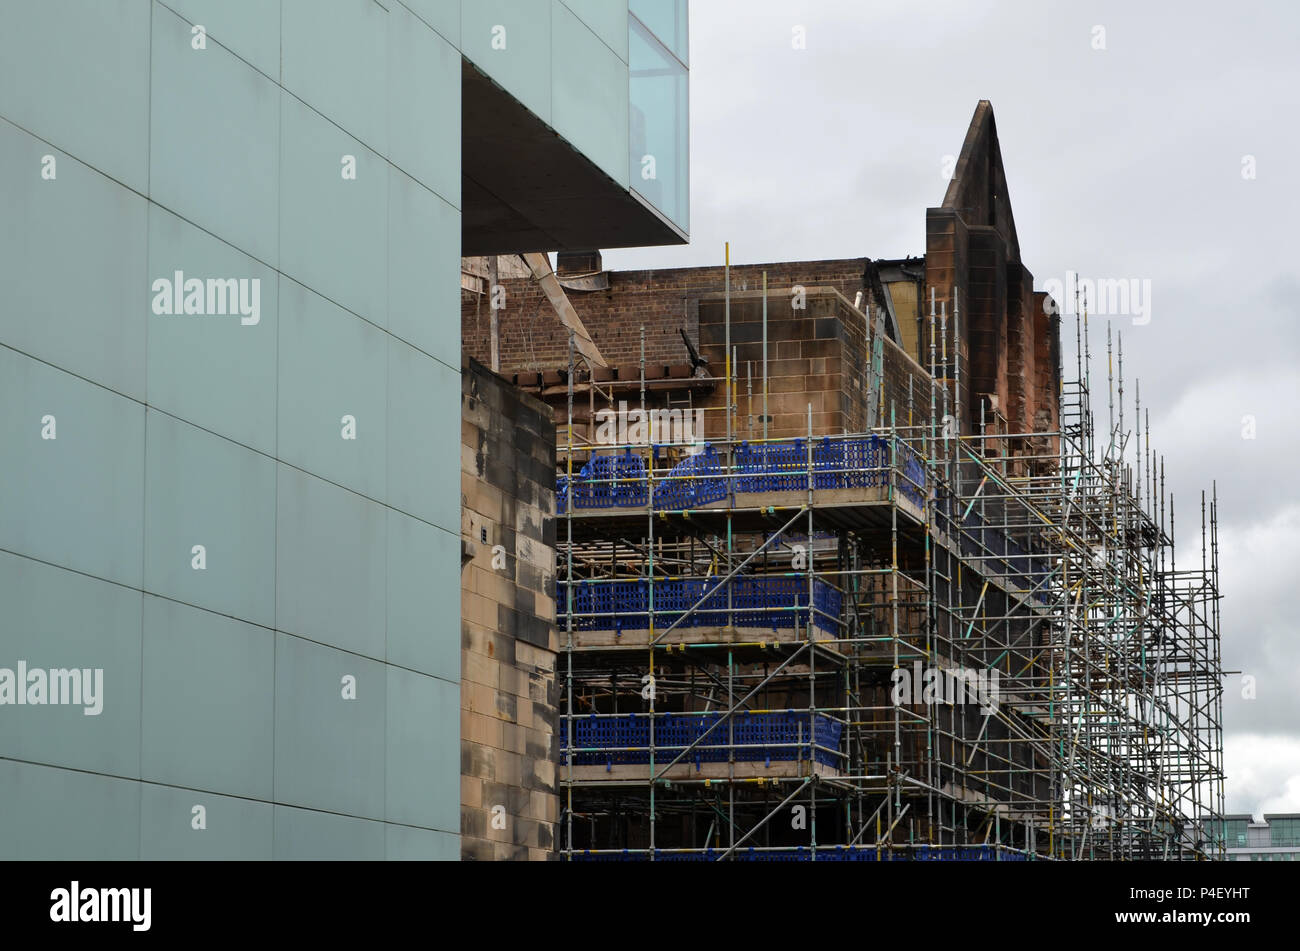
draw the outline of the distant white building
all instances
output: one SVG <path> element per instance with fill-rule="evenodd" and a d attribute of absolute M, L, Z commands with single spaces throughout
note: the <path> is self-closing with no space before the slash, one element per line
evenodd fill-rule
<path fill-rule="evenodd" d="M 1227 859 L 1231 861 L 1291 861 L 1300 860 L 1300 814 L 1263 815 L 1262 821 L 1256 821 L 1251 815 L 1229 815 L 1224 817 L 1223 824 Z"/>

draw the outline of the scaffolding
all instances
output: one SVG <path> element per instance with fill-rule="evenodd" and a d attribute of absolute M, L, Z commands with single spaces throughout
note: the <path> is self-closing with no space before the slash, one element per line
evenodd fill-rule
<path fill-rule="evenodd" d="M 567 426 L 560 436 L 556 592 L 563 688 L 559 734 L 560 856 L 587 861 L 1209 859 L 1222 857 L 1223 763 L 1216 492 L 1200 500 L 1200 564 L 1175 560 L 1174 505 L 1146 426 L 1132 446 L 1125 426 L 1121 349 L 1118 417 L 1107 327 L 1109 428 L 1103 441 L 1095 436 L 1085 301 L 1074 380 L 1061 383 L 1058 430 L 1011 434 L 1003 423 L 948 415 L 960 387 L 960 360 L 949 359 L 947 314 L 931 315 L 928 393 L 909 390 L 906 406 L 886 405 L 882 385 L 870 387 L 875 426 L 856 433 L 816 434 L 810 409 L 803 439 L 753 437 L 739 438 L 738 371 L 727 353 L 723 437 L 688 447 L 643 439 L 612 445 L 574 439 L 574 381 L 583 375 L 571 345 Z M 586 388 L 593 407 L 599 387 L 588 367 Z M 955 300 L 950 339 L 960 339 Z"/>

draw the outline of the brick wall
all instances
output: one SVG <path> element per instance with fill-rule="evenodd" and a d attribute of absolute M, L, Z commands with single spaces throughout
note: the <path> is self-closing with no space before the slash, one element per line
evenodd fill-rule
<path fill-rule="evenodd" d="M 870 350 L 864 317 L 850 305 L 860 291 L 873 316 L 880 311 L 883 288 L 864 258 L 732 267 L 731 339 L 737 360 L 733 433 L 744 439 L 749 433 L 751 411 L 755 436 L 762 434 L 762 270 L 768 270 L 768 309 L 769 437 L 798 437 L 807 433 L 807 404 L 812 403 L 815 434 L 861 431 L 869 426 L 889 423 L 892 411 L 899 425 L 906 425 L 910 387 L 915 422 L 929 416 L 929 392 L 924 370 L 891 341 L 885 340 L 884 406 L 867 407 Z M 709 374 L 720 378 L 725 371 L 724 271 L 721 267 L 609 273 L 610 289 L 593 292 L 568 291 L 568 297 L 609 363 L 631 368 L 640 360 L 640 326 L 646 323 L 647 365 L 685 365 L 690 359 L 677 328 L 683 327 L 709 365 Z M 508 304 L 502 316 L 502 374 L 567 367 L 567 337 L 543 295 L 530 281 L 503 281 Z M 474 293 L 463 296 L 464 351 L 482 358 L 488 351 L 486 301 L 476 305 Z M 716 439 L 726 432 L 725 393 L 720 386 L 695 392 L 691 406 L 705 408 L 706 436 Z M 586 397 L 575 406 L 576 419 L 587 419 Z M 651 395 L 651 408 L 666 406 L 663 393 Z M 557 398 L 555 419 L 562 424 L 565 408 Z M 746 385 L 752 371 L 752 407 Z M 631 406 L 638 402 L 635 392 L 627 398 Z M 678 392 L 673 406 L 686 398 Z M 805 289 L 799 300 L 795 285 Z"/>
<path fill-rule="evenodd" d="M 937 310 L 945 301 L 948 315 L 946 341 L 950 364 L 946 371 L 940 370 L 937 375 L 948 378 L 950 390 L 960 402 L 962 424 L 966 433 L 975 428 L 971 421 L 978 422 L 978 411 L 974 407 L 971 365 L 971 334 L 972 316 L 970 282 L 970 236 L 966 223 L 954 210 L 946 208 L 927 209 L 927 248 L 925 258 L 926 287 L 922 299 L 922 309 L 928 321 L 930 290 L 934 290 Z M 941 352 L 945 341 L 936 330 L 936 353 Z M 922 361 L 928 368 L 928 339 Z M 961 331 L 954 346 L 954 330 Z M 958 377 L 960 381 L 960 394 L 956 394 Z"/>
<path fill-rule="evenodd" d="M 994 396 L 996 400 L 987 402 L 985 419 L 988 431 L 994 432 L 994 411 L 1008 417 L 1008 401 L 1006 388 L 1008 280 L 1009 265 L 1006 256 L 1006 244 L 992 227 L 970 226 L 970 259 L 968 308 L 964 330 L 969 343 L 971 385 L 976 401 L 971 407 L 972 430 L 977 431 L 979 420 L 979 402 L 980 397 Z M 1014 270 L 1018 275 L 1018 263 Z"/>
<path fill-rule="evenodd" d="M 557 724 L 554 525 L 555 433 L 548 407 L 472 361 L 462 372 L 462 615 L 461 810 L 462 858 L 466 860 L 548 859 L 553 853 L 559 804 L 555 786 L 554 737 Z"/>
<path fill-rule="evenodd" d="M 841 297 L 810 289 L 802 309 L 793 310 L 786 295 L 768 295 L 768 385 L 769 437 L 774 438 L 797 437 L 807 434 L 809 404 L 812 408 L 812 426 L 815 433 L 840 432 L 860 426 L 864 393 L 862 386 L 862 318 L 843 305 Z M 731 303 L 730 339 L 736 358 L 736 394 L 733 433 L 744 439 L 749 435 L 751 405 L 748 382 L 752 373 L 753 436 L 762 436 L 762 297 L 739 291 Z M 700 301 L 700 351 L 720 373 L 725 372 L 725 303 L 720 297 Z M 707 435 L 714 437 L 725 433 L 725 415 L 711 412 L 706 415 Z M 705 405 L 725 408 L 725 393 L 721 387 L 708 397 Z"/>
<path fill-rule="evenodd" d="M 992 108 L 983 100 L 977 108 L 942 207 L 927 209 L 926 281 L 938 300 L 947 300 L 951 316 L 955 300 L 960 304 L 960 338 L 957 343 L 963 430 L 978 433 L 983 408 L 989 433 L 1002 431 L 993 411 L 1005 419 L 1006 432 L 1025 433 L 1055 428 L 1059 417 L 1059 323 L 1048 319 L 1042 309 L 1044 295 L 1033 291 L 1033 276 L 1022 264 Z M 948 368 L 949 384 L 955 389 L 957 368 Z M 1018 453 L 1024 448 L 1019 440 L 1007 450 Z M 952 324 L 949 320 L 949 348 L 952 353 Z"/>
<path fill-rule="evenodd" d="M 1060 425 L 1060 322 L 1057 305 L 1045 291 L 1032 294 L 1033 345 L 1034 349 L 1033 385 L 1030 389 L 1031 398 L 1027 406 L 1026 417 L 1035 432 L 1058 430 Z M 1035 447 L 1035 451 L 1053 453 L 1059 449 L 1056 440 L 1044 440 L 1045 445 Z"/>
<path fill-rule="evenodd" d="M 690 361 L 678 329 L 684 329 L 693 343 L 699 339 L 699 298 L 724 291 L 724 268 L 714 267 L 608 272 L 609 289 L 597 291 L 565 291 L 583 323 L 609 364 L 631 366 L 640 361 L 641 325 L 646 326 L 646 358 L 649 364 L 684 364 Z M 501 372 L 506 375 L 523 370 L 552 370 L 568 367 L 567 333 L 539 288 L 530 280 L 502 280 L 506 306 L 499 316 Z M 731 289 L 736 292 L 760 290 L 763 270 L 767 269 L 771 309 L 789 312 L 792 286 L 833 286 L 851 300 L 864 285 L 866 259 L 848 259 L 738 266 L 731 268 Z M 465 354 L 486 362 L 490 353 L 488 300 L 467 290 L 462 293 L 462 337 Z"/>
<path fill-rule="evenodd" d="M 967 433 L 978 432 L 982 414 L 989 432 L 1037 432 L 1059 425 L 1059 324 L 1045 316 L 1030 273 L 1022 264 L 991 107 L 980 102 L 942 207 L 928 209 L 920 329 L 925 337 L 930 291 L 946 310 L 946 327 L 936 343 L 936 374 L 949 389 L 949 405 Z M 807 431 L 806 406 L 812 402 L 815 432 L 859 430 L 870 424 L 906 423 L 910 377 L 913 423 L 929 418 L 929 390 L 920 367 L 928 367 L 928 339 L 917 341 L 915 364 L 887 346 L 885 404 L 864 418 L 870 354 L 861 318 L 829 297 L 810 295 L 811 309 L 796 314 L 790 306 L 793 285 L 834 290 L 852 302 L 860 291 L 874 315 L 884 295 L 876 266 L 867 258 L 851 258 L 732 267 L 732 339 L 736 346 L 737 409 L 732 432 L 748 432 L 750 405 L 744 386 L 751 361 L 761 390 L 756 297 L 765 270 L 768 277 L 770 434 L 784 437 Z M 643 324 L 647 366 L 658 369 L 690 362 L 681 329 L 709 361 L 709 375 L 721 378 L 725 363 L 720 314 L 725 269 L 714 267 L 607 273 L 609 288 L 596 291 L 569 290 L 568 297 L 609 364 L 634 369 L 640 359 Z M 503 281 L 507 305 L 501 317 L 501 372 L 552 371 L 568 368 L 567 333 L 538 288 L 529 280 Z M 466 291 L 461 298 L 464 351 L 483 360 L 489 352 L 487 301 L 480 295 Z M 697 392 L 695 406 L 724 407 L 726 393 Z M 1039 439 L 1022 446 L 990 444 L 991 449 L 1044 451 Z M 710 413 L 710 436 L 725 430 L 725 416 Z M 599 260 L 591 254 L 573 265 L 594 267 Z M 899 314 L 900 321 L 916 321 L 916 314 Z M 757 398 L 753 415 L 762 414 Z M 664 406 L 662 395 L 651 406 Z"/>

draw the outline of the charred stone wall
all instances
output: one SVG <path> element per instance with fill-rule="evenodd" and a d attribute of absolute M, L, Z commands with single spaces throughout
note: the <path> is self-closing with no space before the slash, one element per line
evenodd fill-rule
<path fill-rule="evenodd" d="M 462 553 L 461 828 L 463 860 L 547 860 L 553 853 L 559 806 L 555 782 L 555 731 L 557 726 L 555 591 L 555 434 L 549 407 L 472 361 L 462 371 Z"/>

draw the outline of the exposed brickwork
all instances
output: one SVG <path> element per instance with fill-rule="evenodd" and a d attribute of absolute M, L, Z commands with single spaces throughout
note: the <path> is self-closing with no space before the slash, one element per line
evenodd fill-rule
<path fill-rule="evenodd" d="M 874 315 L 885 297 L 875 265 L 865 257 L 731 267 L 732 337 L 737 356 L 734 432 L 747 434 L 751 412 L 745 384 L 750 363 L 755 374 L 754 429 L 761 433 L 760 298 L 753 295 L 768 272 L 770 435 L 780 436 L 806 433 L 808 403 L 813 403 L 814 432 L 850 431 L 907 419 L 909 375 L 915 377 L 911 393 L 913 422 L 929 415 L 929 393 L 919 367 L 929 368 L 928 314 L 931 290 L 946 314 L 946 332 L 937 332 L 935 373 L 951 389 L 950 411 L 959 416 L 965 433 L 978 431 L 982 414 L 989 432 L 1037 433 L 1057 426 L 1059 343 L 1056 324 L 1046 318 L 1030 272 L 1022 264 L 991 107 L 980 102 L 942 207 L 928 209 L 924 281 L 911 313 L 896 314 L 900 324 L 918 328 L 914 363 L 887 346 L 885 407 L 866 408 L 870 348 L 860 315 L 818 290 L 836 290 L 852 303 L 860 292 Z M 681 330 L 709 361 L 709 376 L 722 377 L 725 363 L 721 317 L 724 268 L 710 267 L 608 273 L 608 290 L 568 292 L 569 299 L 609 364 L 636 367 L 642 357 L 642 325 L 649 376 L 690 361 Z M 501 373 L 549 372 L 552 384 L 568 363 L 567 333 L 532 280 L 505 280 L 506 306 L 500 317 Z M 490 350 L 487 300 L 468 290 L 461 295 L 464 352 L 485 360 Z M 726 404 L 721 387 L 695 389 L 691 406 L 720 407 Z M 580 254 L 564 259 L 565 270 L 576 274 L 598 262 L 596 254 Z M 796 313 L 789 304 L 796 283 L 809 290 L 809 309 Z M 724 415 L 707 414 L 710 437 L 726 429 Z M 1011 452 L 1045 449 L 1033 439 L 1008 445 Z M 585 420 L 591 410 L 577 406 L 574 419 Z M 662 393 L 652 396 L 652 406 L 665 406 Z"/>
<path fill-rule="evenodd" d="M 970 347 L 970 368 L 971 386 L 976 399 L 985 399 L 985 418 L 987 427 L 992 431 L 996 415 L 1008 416 L 1006 386 L 1008 266 L 1005 244 L 992 228 L 972 227 L 970 231 L 970 254 L 969 291 L 965 333 Z M 977 425 L 979 418 L 979 402 L 971 406 L 970 420 Z"/>
<path fill-rule="evenodd" d="M 698 340 L 698 298 L 725 290 L 722 266 L 609 273 L 609 290 L 587 292 L 570 290 L 566 293 L 600 351 L 611 364 L 634 365 L 640 361 L 641 325 L 646 326 L 646 359 L 649 364 L 685 364 L 689 358 L 678 329 L 684 329 L 692 341 Z M 544 370 L 568 367 L 567 334 L 539 288 L 530 280 L 502 280 L 507 303 L 500 317 L 501 372 L 506 375 L 522 370 Z M 805 286 L 826 285 L 835 287 L 851 301 L 862 286 L 867 261 L 854 259 L 738 266 L 731 268 L 731 288 L 736 292 L 760 290 L 763 270 L 767 270 L 772 309 L 782 297 L 789 313 L 790 290 L 796 283 Z M 463 352 L 484 361 L 490 353 L 488 301 L 469 291 L 462 293 Z"/>
<path fill-rule="evenodd" d="M 1050 431 L 1059 429 L 1060 356 L 1060 322 L 1056 310 L 1056 304 L 1046 292 L 1034 292 L 1032 297 L 1033 341 L 1034 358 L 1033 371 L 1034 384 L 1029 390 L 1030 397 L 1026 409 L 1026 419 L 1032 421 L 1034 431 Z"/>
<path fill-rule="evenodd" d="M 1059 393 L 1057 325 L 1045 318 L 1042 295 L 1033 291 L 1033 276 L 1022 264 L 991 105 L 983 101 L 978 106 L 942 207 L 927 210 L 926 279 L 938 299 L 960 304 L 959 367 L 949 373 L 960 373 L 960 401 L 965 432 L 977 432 L 982 412 L 987 432 L 1029 433 L 1057 426 Z M 1049 449 L 1035 440 L 1015 440 L 1006 448 L 1012 452 Z"/>
<path fill-rule="evenodd" d="M 799 437 L 808 434 L 809 407 L 814 434 L 862 430 L 867 386 L 863 375 L 866 353 L 864 320 L 842 298 L 827 287 L 808 287 L 800 309 L 794 309 L 786 292 L 768 293 L 768 390 L 769 438 Z M 742 438 L 763 435 L 762 368 L 762 297 L 739 291 L 732 301 L 730 337 L 736 360 L 736 397 L 732 433 Z M 710 366 L 725 370 L 725 300 L 712 296 L 699 302 L 701 352 L 710 360 Z M 725 433 L 725 417 L 720 411 L 706 415 L 707 435 L 714 438 Z M 720 409 L 725 407 L 725 393 L 719 388 L 702 403 Z"/>
<path fill-rule="evenodd" d="M 468 860 L 546 859 L 553 854 L 558 808 L 553 752 L 557 717 L 555 673 L 557 644 L 554 600 L 554 534 L 555 434 L 548 407 L 472 361 L 462 372 L 462 626 L 461 807 L 462 858 Z M 497 815 L 497 829 L 493 826 L 493 806 L 504 807 Z"/>
<path fill-rule="evenodd" d="M 945 208 L 927 208 L 927 252 L 925 258 L 926 281 L 921 303 L 922 310 L 928 321 L 929 301 L 933 289 L 937 308 L 946 307 L 948 315 L 946 341 L 949 366 L 938 370 L 937 375 L 950 380 L 949 386 L 955 394 L 960 379 L 960 415 L 964 430 L 972 431 L 972 420 L 978 421 L 978 412 L 971 414 L 974 401 L 972 394 L 970 329 L 972 324 L 970 301 L 969 232 L 967 225 L 953 210 Z M 945 341 L 940 336 L 935 349 L 942 351 Z M 928 368 L 928 355 L 922 353 L 920 362 Z M 954 349 L 954 331 L 960 329 L 960 336 Z"/>
<path fill-rule="evenodd" d="M 1018 422 L 1015 431 L 1022 431 L 1021 426 L 1033 418 L 1025 412 L 1034 400 L 1032 390 L 1035 383 L 1033 369 L 1035 354 L 1032 337 L 1034 327 L 1032 315 L 1032 276 L 1023 266 L 1008 274 L 1008 289 L 1006 343 L 1007 384 L 1007 418 Z"/>
<path fill-rule="evenodd" d="M 853 259 L 732 267 L 731 340 L 737 361 L 732 433 L 744 439 L 749 433 L 762 434 L 762 270 L 768 270 L 768 397 L 770 438 L 806 435 L 810 403 L 814 434 L 853 432 L 890 422 L 891 412 L 900 426 L 907 423 L 910 375 L 914 420 L 928 413 L 929 397 L 922 369 L 888 338 L 885 342 L 884 398 L 867 407 L 871 355 L 864 318 L 851 304 L 862 293 L 862 307 L 878 315 L 884 291 L 868 260 Z M 709 374 L 720 378 L 725 371 L 724 268 L 718 267 L 610 273 L 607 292 L 568 292 L 576 310 L 610 364 L 636 366 L 640 358 L 640 326 L 645 323 L 648 367 L 687 364 L 690 358 L 678 329 L 682 327 L 709 365 Z M 506 281 L 507 307 L 502 317 L 502 374 L 567 368 L 568 354 L 563 330 L 540 291 L 528 281 Z M 726 432 L 725 394 L 721 387 L 696 388 L 690 406 L 705 408 L 705 436 L 716 439 Z M 489 347 L 484 306 L 465 293 L 462 312 L 465 352 L 479 355 Z M 578 434 L 586 437 L 589 412 L 584 396 L 574 408 Z M 568 410 L 558 398 L 554 403 L 556 423 L 562 423 Z M 665 406 L 665 396 L 659 392 L 650 398 L 651 406 Z M 531 346 L 528 359 L 520 359 L 520 340 Z M 637 406 L 637 394 L 629 395 L 629 405 Z M 752 402 L 747 387 L 752 372 Z"/>

